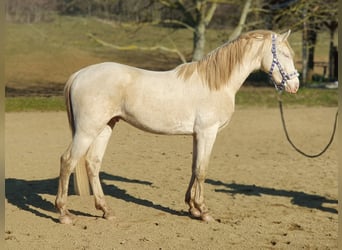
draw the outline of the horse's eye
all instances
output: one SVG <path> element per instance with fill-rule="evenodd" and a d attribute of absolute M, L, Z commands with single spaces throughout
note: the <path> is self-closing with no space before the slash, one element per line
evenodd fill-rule
<path fill-rule="evenodd" d="M 291 58 L 289 54 L 283 51 L 280 51 L 281 54 L 287 58 Z"/>

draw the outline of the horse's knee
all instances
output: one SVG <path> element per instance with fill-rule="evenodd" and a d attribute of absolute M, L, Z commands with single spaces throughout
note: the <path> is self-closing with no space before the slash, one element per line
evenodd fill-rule
<path fill-rule="evenodd" d="M 99 169 L 101 165 L 102 162 L 100 158 L 98 157 L 91 156 L 87 155 L 85 159 L 86 166 L 88 174 L 90 177 L 94 177 L 98 176 Z"/>
<path fill-rule="evenodd" d="M 61 166 L 64 166 L 70 157 L 70 153 L 66 152 L 64 153 L 60 156 L 60 160 Z"/>
<path fill-rule="evenodd" d="M 72 144 L 70 144 L 66 150 L 61 156 L 60 159 L 61 163 L 64 163 L 69 160 L 71 156 L 71 152 Z"/>
<path fill-rule="evenodd" d="M 96 156 L 92 156 L 88 154 L 89 155 L 86 155 L 85 159 L 86 163 L 90 166 L 96 166 L 101 164 L 101 160 L 100 158 Z"/>
<path fill-rule="evenodd" d="M 60 158 L 60 171 L 61 177 L 66 176 L 70 176 L 71 174 L 74 170 L 79 160 L 80 159 L 76 159 L 72 158 L 70 152 L 66 151 Z"/>
<path fill-rule="evenodd" d="M 60 170 L 61 176 L 65 176 L 66 175 L 71 174 L 70 167 L 71 169 L 70 164 L 70 155 L 69 155 L 65 153 L 60 157 Z"/>

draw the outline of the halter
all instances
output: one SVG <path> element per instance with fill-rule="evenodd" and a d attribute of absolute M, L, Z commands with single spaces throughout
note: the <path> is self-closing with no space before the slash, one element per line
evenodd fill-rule
<path fill-rule="evenodd" d="M 278 59 L 276 51 L 276 38 L 275 34 L 272 34 L 272 49 L 271 49 L 273 57 L 271 68 L 270 67 L 269 74 L 270 80 L 274 85 L 277 91 L 283 91 L 286 85 L 287 81 L 291 79 L 299 76 L 299 75 L 296 69 L 292 74 L 288 74 L 285 72 Z M 277 66 L 282 77 L 281 83 L 279 84 L 276 83 L 273 78 L 273 71 L 275 66 Z"/>

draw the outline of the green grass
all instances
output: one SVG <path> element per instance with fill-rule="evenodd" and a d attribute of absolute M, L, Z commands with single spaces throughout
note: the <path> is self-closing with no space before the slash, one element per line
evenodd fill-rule
<path fill-rule="evenodd" d="M 335 107 L 338 105 L 338 91 L 336 90 L 310 89 L 306 88 L 301 88 L 297 94 L 293 94 L 283 93 L 282 96 L 284 106 L 289 106 L 294 107 L 301 106 L 314 107 L 312 106 Z M 16 112 L 39 111 L 65 111 L 64 99 L 61 95 L 57 97 L 16 97 L 6 98 L 5 102 L 6 106 L 6 112 Z M 278 93 L 272 88 L 268 88 L 242 87 L 236 97 L 236 105 L 238 108 L 255 107 L 278 107 Z"/>
<path fill-rule="evenodd" d="M 8 112 L 18 112 L 41 111 L 63 111 L 65 110 L 65 106 L 63 97 L 59 96 L 61 97 L 16 97 L 6 98 L 5 101 L 5 111 Z"/>
<path fill-rule="evenodd" d="M 311 107 L 315 106 L 334 107 L 338 105 L 338 89 L 320 89 L 304 88 L 300 88 L 296 94 L 291 94 L 284 92 L 281 96 L 284 105 L 293 107 L 298 106 L 302 106 Z M 254 106 L 261 107 L 278 107 L 278 92 L 275 91 L 274 88 L 266 88 L 244 87 L 236 94 L 236 107 L 250 107 Z"/>

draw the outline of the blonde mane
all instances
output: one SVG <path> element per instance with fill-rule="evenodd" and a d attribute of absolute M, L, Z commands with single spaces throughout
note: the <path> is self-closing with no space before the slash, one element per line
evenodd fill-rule
<path fill-rule="evenodd" d="M 250 49 L 253 39 L 261 39 L 270 38 L 272 31 L 260 30 L 258 31 L 253 31 L 242 34 L 235 40 L 224 44 L 211 52 L 197 62 L 186 63 L 181 65 L 176 68 L 177 76 L 186 81 L 190 78 L 195 71 L 198 73 L 203 83 L 207 85 L 210 90 L 218 90 L 229 81 L 233 69 L 241 64 L 245 54 Z"/>

